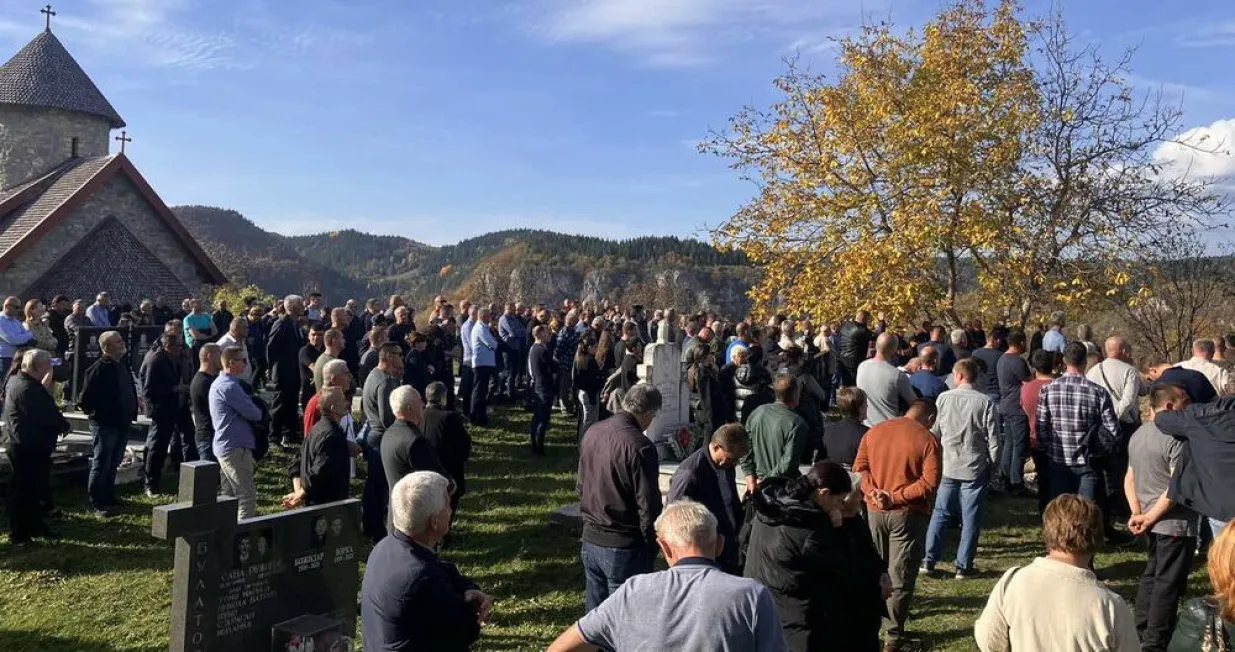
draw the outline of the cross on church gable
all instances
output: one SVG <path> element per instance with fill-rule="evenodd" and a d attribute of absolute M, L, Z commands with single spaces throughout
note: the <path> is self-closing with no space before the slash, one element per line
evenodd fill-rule
<path fill-rule="evenodd" d="M 40 9 L 40 13 L 44 14 L 46 18 L 46 24 L 45 29 L 50 32 L 50 24 L 51 18 L 57 15 L 57 14 L 53 9 L 52 5 L 48 4 L 44 9 Z"/>
<path fill-rule="evenodd" d="M 120 153 L 125 154 L 126 144 L 132 142 L 132 138 L 127 136 L 127 131 L 122 131 L 120 136 L 115 137 L 114 140 L 120 142 Z"/>

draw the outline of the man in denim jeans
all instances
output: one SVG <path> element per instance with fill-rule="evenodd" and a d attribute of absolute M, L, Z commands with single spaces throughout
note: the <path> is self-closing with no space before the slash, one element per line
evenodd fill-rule
<path fill-rule="evenodd" d="M 581 556 L 586 578 L 586 604 L 588 611 L 595 609 L 630 577 L 652 571 L 656 555 L 656 538 L 654 524 L 663 509 L 659 487 L 659 463 L 655 445 L 643 434 L 661 407 L 662 397 L 657 388 L 645 383 L 638 383 L 623 396 L 623 409 L 610 418 L 593 425 L 580 445 L 579 478 L 583 527 Z"/>
<path fill-rule="evenodd" d="M 971 357 L 957 361 L 952 372 L 958 387 L 940 394 L 937 402 L 938 416 L 932 430 L 939 437 L 942 451 L 943 473 L 927 535 L 927 549 L 921 572 L 930 575 L 943 554 L 944 533 L 950 521 L 959 517 L 962 528 L 956 559 L 956 579 L 966 579 L 974 574 L 974 559 L 980 532 L 980 515 L 982 502 L 989 486 L 992 468 L 1000 458 L 999 423 L 995 404 L 988 395 L 972 386 L 979 375 L 977 361 Z"/>
<path fill-rule="evenodd" d="M 123 337 L 117 331 L 107 331 L 100 336 L 101 357 L 86 372 L 79 407 L 88 416 L 92 435 L 92 455 L 88 479 L 88 493 L 91 512 L 98 517 L 112 516 L 115 503 L 115 483 L 117 470 L 123 458 L 130 428 L 137 415 L 138 401 L 133 375 L 124 360 L 127 350 Z"/>

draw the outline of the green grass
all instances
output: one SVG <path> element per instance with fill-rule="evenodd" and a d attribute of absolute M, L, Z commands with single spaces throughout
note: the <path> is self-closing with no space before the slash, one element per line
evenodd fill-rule
<path fill-rule="evenodd" d="M 574 501 L 575 441 L 573 421 L 555 420 L 547 457 L 533 457 L 527 445 L 528 414 L 519 409 L 498 410 L 491 428 L 471 430 L 476 443 L 468 479 L 469 493 L 462 499 L 454 545 L 443 554 L 495 598 L 494 619 L 485 629 L 477 650 L 540 650 L 582 613 L 584 579 L 578 559 L 578 532 L 549 524 L 546 517 L 555 509 Z M 172 561 L 171 545 L 150 537 L 150 513 L 155 502 L 141 495 L 138 484 L 122 488 L 123 515 L 104 522 L 85 515 L 84 486 L 60 487 L 56 502 L 66 513 L 60 524 L 64 539 L 16 550 L 0 535 L 0 651 L 9 652 L 56 650 L 125 651 L 158 652 L 167 649 Z M 972 650 L 972 624 L 1002 570 L 1025 563 L 1041 553 L 1034 500 L 987 499 L 978 563 L 983 574 L 975 580 L 925 579 L 920 581 L 909 630 L 937 650 Z M 1102 554 L 1098 560 L 1099 574 L 1130 601 L 1143 563 L 1143 553 L 1136 549 Z M 259 475 L 260 512 L 277 512 L 279 499 L 287 490 L 281 452 L 263 464 Z M 1200 560 L 1190 586 L 1194 594 L 1208 589 Z"/>

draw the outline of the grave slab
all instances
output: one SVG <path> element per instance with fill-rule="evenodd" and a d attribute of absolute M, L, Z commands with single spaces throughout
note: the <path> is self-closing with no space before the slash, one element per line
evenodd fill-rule
<path fill-rule="evenodd" d="M 170 639 L 172 652 L 196 652 L 270 650 L 275 640 L 286 639 L 291 629 L 304 630 L 303 623 L 311 622 L 315 637 L 337 632 L 337 638 L 355 638 L 359 587 L 360 501 L 352 499 L 237 521 L 237 499 L 219 495 L 219 466 L 211 462 L 190 462 L 181 466 L 179 502 L 154 508 L 151 535 L 175 542 Z M 320 649 L 331 649 L 323 638 Z"/>

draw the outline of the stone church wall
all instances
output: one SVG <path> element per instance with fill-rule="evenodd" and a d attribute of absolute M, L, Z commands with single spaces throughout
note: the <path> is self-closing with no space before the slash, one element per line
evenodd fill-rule
<path fill-rule="evenodd" d="M 0 189 L 26 182 L 73 157 L 73 139 L 78 138 L 77 155 L 83 157 L 105 156 L 109 151 L 110 124 L 106 118 L 57 109 L 11 105 L 0 105 Z"/>
<path fill-rule="evenodd" d="M 201 275 L 194 259 L 167 227 L 123 173 L 118 173 L 83 204 L 30 248 L 8 269 L 0 273 L 0 287 L 8 288 L 7 292 L 17 292 L 29 287 L 46 273 L 58 260 L 109 216 L 114 216 L 141 241 L 143 245 L 162 260 L 183 284 L 193 292 L 207 281 Z"/>

